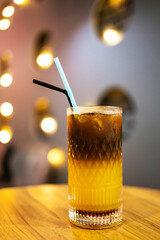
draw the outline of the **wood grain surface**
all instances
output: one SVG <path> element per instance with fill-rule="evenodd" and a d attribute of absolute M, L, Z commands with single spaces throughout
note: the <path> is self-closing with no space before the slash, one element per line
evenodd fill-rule
<path fill-rule="evenodd" d="M 123 221 L 122 225 L 114 228 L 102 230 L 89 230 L 70 225 L 68 217 L 67 185 L 43 185 L 39 186 L 35 186 L 19 188 L 0 189 L 0 240 L 6 240 L 10 239 L 15 240 L 33 240 L 31 239 L 62 240 L 88 240 L 92 239 L 101 240 L 105 239 L 120 240 L 130 240 L 134 239 L 153 240 L 160 240 L 160 191 L 133 187 L 124 187 L 124 206 Z"/>

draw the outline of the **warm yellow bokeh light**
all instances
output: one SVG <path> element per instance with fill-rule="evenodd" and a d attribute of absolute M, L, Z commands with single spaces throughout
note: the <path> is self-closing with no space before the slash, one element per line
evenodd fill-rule
<path fill-rule="evenodd" d="M 108 45 L 112 46 L 116 45 L 121 42 L 123 37 L 122 38 L 122 33 L 121 33 L 118 31 L 114 29 L 106 29 L 103 34 L 103 39 Z"/>
<path fill-rule="evenodd" d="M 39 112 L 43 112 L 47 111 L 50 107 L 50 103 L 48 98 L 44 97 L 41 97 L 37 99 L 35 105 L 36 110 Z"/>
<path fill-rule="evenodd" d="M 47 117 L 43 119 L 42 120 L 40 124 L 41 129 L 45 132 L 49 134 L 53 134 L 54 133 L 57 131 L 57 122 L 54 118 L 50 117 Z"/>
<path fill-rule="evenodd" d="M 10 73 L 6 73 L 2 75 L 0 79 L 0 83 L 3 87 L 7 87 L 10 86 L 13 80 L 13 78 L 11 74 Z"/>
<path fill-rule="evenodd" d="M 49 53 L 45 52 L 47 53 L 42 53 L 39 55 L 38 56 L 36 60 L 37 63 L 39 67 L 44 68 L 48 68 L 52 65 L 53 61 L 53 55 L 50 53 Z"/>
<path fill-rule="evenodd" d="M 13 135 L 11 127 L 7 126 L 3 128 L 0 132 L 0 142 L 4 144 L 8 143 L 11 139 L 12 137 L 12 133 Z"/>
<path fill-rule="evenodd" d="M 5 17 L 11 17 L 14 13 L 15 10 L 13 6 L 6 6 L 2 11 L 2 15 Z"/>
<path fill-rule="evenodd" d="M 109 3 L 110 5 L 114 7 L 118 7 L 123 3 L 124 3 L 125 0 L 110 0 Z"/>
<path fill-rule="evenodd" d="M 14 3 L 18 5 L 22 5 L 27 3 L 29 1 L 27 0 L 13 0 Z"/>
<path fill-rule="evenodd" d="M 12 104 L 8 102 L 4 102 L 4 104 L 3 102 L 0 108 L 1 114 L 6 117 L 10 116 L 13 112 L 13 108 Z"/>
<path fill-rule="evenodd" d="M 10 20 L 8 19 L 3 19 L 1 20 L 0 21 L 0 30 L 7 30 L 10 26 Z"/>
<path fill-rule="evenodd" d="M 50 150 L 47 155 L 47 160 L 48 158 L 49 163 L 55 166 L 61 165 L 63 164 L 65 159 L 65 155 L 64 151 L 58 148 L 54 148 Z"/>

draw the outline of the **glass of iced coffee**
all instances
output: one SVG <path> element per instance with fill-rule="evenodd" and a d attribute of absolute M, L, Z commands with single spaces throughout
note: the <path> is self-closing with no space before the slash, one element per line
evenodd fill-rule
<path fill-rule="evenodd" d="M 72 223 L 81 227 L 94 229 L 111 227 L 121 223 L 122 219 L 122 110 L 120 107 L 104 106 L 97 106 L 93 107 L 78 107 L 76 111 L 71 108 L 67 109 L 68 142 L 68 175 L 69 197 L 69 218 Z"/>

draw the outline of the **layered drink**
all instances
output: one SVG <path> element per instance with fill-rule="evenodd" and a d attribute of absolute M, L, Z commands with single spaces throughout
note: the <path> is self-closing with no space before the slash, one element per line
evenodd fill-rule
<path fill-rule="evenodd" d="M 67 109 L 68 141 L 68 175 L 69 197 L 69 217 L 71 222 L 77 225 L 88 228 L 101 228 L 110 227 L 119 224 L 122 219 L 122 110 L 118 107 L 102 107 L 78 107 L 77 112 L 70 108 Z"/>

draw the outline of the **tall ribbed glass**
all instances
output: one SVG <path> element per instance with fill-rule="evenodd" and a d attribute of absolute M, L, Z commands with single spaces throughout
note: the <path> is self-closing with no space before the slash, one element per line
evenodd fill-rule
<path fill-rule="evenodd" d="M 68 140 L 68 175 L 69 197 L 69 218 L 72 223 L 85 228 L 94 228 L 92 229 L 111 227 L 120 223 L 122 219 L 122 109 L 118 107 L 111 107 L 107 106 L 101 107 L 95 106 L 97 107 L 79 107 L 76 112 L 69 108 L 67 110 Z"/>

